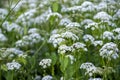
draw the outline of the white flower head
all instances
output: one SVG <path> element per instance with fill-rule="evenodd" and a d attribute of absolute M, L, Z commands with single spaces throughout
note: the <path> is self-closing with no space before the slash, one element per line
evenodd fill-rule
<path fill-rule="evenodd" d="M 30 10 L 24 13 L 19 16 L 18 17 L 15 22 L 18 23 L 19 23 L 23 26 L 29 25 L 28 26 L 28 27 L 32 25 L 33 22 L 34 24 L 34 16 L 37 10 L 35 9 L 30 9 Z"/>
<path fill-rule="evenodd" d="M 59 29 L 53 29 L 51 33 L 53 36 L 53 34 L 57 34 L 58 30 Z"/>
<path fill-rule="evenodd" d="M 81 10 L 83 12 L 88 12 L 86 11 L 91 12 L 95 10 L 95 6 L 92 2 L 88 1 L 84 1 L 81 6 L 82 7 Z"/>
<path fill-rule="evenodd" d="M 117 28 L 113 29 L 113 32 L 119 34 L 120 34 L 120 28 Z"/>
<path fill-rule="evenodd" d="M 62 36 L 58 34 L 54 34 L 51 36 L 50 37 L 48 41 L 48 42 L 53 44 L 54 48 L 55 47 L 59 46 L 62 42 L 65 42 L 65 39 L 60 37 Z"/>
<path fill-rule="evenodd" d="M 100 54 L 101 57 L 102 55 L 102 58 L 108 58 L 106 59 L 111 60 L 112 58 L 115 59 L 116 59 L 120 56 L 116 53 L 118 53 L 119 49 L 118 49 L 116 44 L 112 42 L 110 42 L 105 44 L 104 44 L 102 48 L 99 50 Z"/>
<path fill-rule="evenodd" d="M 11 63 L 7 63 L 6 65 L 8 70 L 18 70 L 21 66 L 22 65 L 17 62 L 13 60 Z"/>
<path fill-rule="evenodd" d="M 42 39 L 43 41 L 43 39 L 40 34 L 37 33 L 33 33 L 29 35 L 30 40 L 32 44 L 37 43 L 39 43 Z"/>
<path fill-rule="evenodd" d="M 102 12 L 98 12 L 94 17 L 94 19 L 98 19 L 102 21 L 108 21 L 112 19 L 112 15 L 111 17 L 108 13 L 107 15 L 107 12 L 101 11 Z"/>
<path fill-rule="evenodd" d="M 5 18 L 8 13 L 8 11 L 6 9 L 0 8 L 0 19 L 3 19 L 1 20 L 5 19 Z"/>
<path fill-rule="evenodd" d="M 100 2 L 96 7 L 96 9 L 99 11 L 108 9 L 106 8 L 108 7 L 106 2 Z"/>
<path fill-rule="evenodd" d="M 101 78 L 91 78 L 88 80 L 104 80 Z"/>
<path fill-rule="evenodd" d="M 0 33 L 0 42 L 4 42 L 8 40 L 8 39 L 4 34 Z"/>
<path fill-rule="evenodd" d="M 30 34 L 33 33 L 37 33 L 39 30 L 36 28 L 32 28 L 28 30 L 29 35 Z"/>
<path fill-rule="evenodd" d="M 67 27 L 65 28 L 70 28 L 77 27 L 81 27 L 79 23 L 75 22 L 71 22 L 65 26 Z"/>
<path fill-rule="evenodd" d="M 42 65 L 42 68 L 46 69 L 46 68 L 51 66 L 52 62 L 52 60 L 50 59 L 42 59 L 39 64 L 41 67 Z"/>
<path fill-rule="evenodd" d="M 87 62 L 82 64 L 81 63 L 80 69 L 85 69 L 86 70 L 85 75 L 89 74 L 87 75 L 91 76 L 95 73 L 97 72 L 97 68 L 94 66 L 95 65 L 89 62 Z"/>
<path fill-rule="evenodd" d="M 66 10 L 66 8 L 61 11 L 63 12 L 70 12 L 75 13 L 76 12 L 80 12 L 82 7 L 80 6 L 75 6 L 68 8 Z"/>
<path fill-rule="evenodd" d="M 67 18 L 63 18 L 62 20 L 61 18 L 59 25 L 64 26 L 69 25 L 67 24 L 71 23 L 71 20 Z"/>
<path fill-rule="evenodd" d="M 103 33 L 103 39 L 107 39 L 110 40 L 114 39 L 114 36 L 112 32 L 106 31 Z"/>
<path fill-rule="evenodd" d="M 44 80 L 52 80 L 54 78 L 52 76 L 48 75 L 45 76 L 41 79 Z"/>
<path fill-rule="evenodd" d="M 103 45 L 103 41 L 99 40 L 95 41 L 94 41 L 93 45 L 95 46 L 99 46 L 97 45 L 102 46 Z"/>
<path fill-rule="evenodd" d="M 85 29 L 91 29 L 92 31 L 96 29 L 98 29 L 98 23 L 94 22 L 92 22 L 85 26 Z"/>
<path fill-rule="evenodd" d="M 120 19 L 120 8 L 116 13 L 115 15 L 114 13 L 113 20 L 117 20 Z"/>
<path fill-rule="evenodd" d="M 80 40 L 79 39 L 79 37 L 75 34 L 71 32 L 67 31 L 65 33 L 61 33 L 61 37 L 63 38 L 70 39 L 74 41 Z"/>
<path fill-rule="evenodd" d="M 15 23 L 11 23 L 10 25 L 10 22 L 6 21 L 5 21 L 2 26 L 5 30 L 9 32 L 13 31 L 21 33 L 22 31 L 21 32 L 22 28 L 22 27 Z"/>
<path fill-rule="evenodd" d="M 115 36 L 116 41 L 117 40 L 120 40 L 120 34 L 119 34 Z"/>
<path fill-rule="evenodd" d="M 64 54 L 64 53 L 68 52 L 72 52 L 74 50 L 71 46 L 61 45 L 58 47 L 58 53 Z"/>
<path fill-rule="evenodd" d="M 72 45 L 73 49 L 78 50 L 79 49 L 85 51 L 87 51 L 87 48 L 85 47 L 86 45 L 82 43 L 78 42 L 77 42 Z"/>
<path fill-rule="evenodd" d="M 56 17 L 61 19 L 62 17 L 62 15 L 56 12 L 48 14 L 46 21 L 47 20 L 49 20 L 53 15 L 55 17 L 56 15 Z M 57 22 L 57 19 L 56 20 Z"/>
<path fill-rule="evenodd" d="M 84 19 L 81 23 L 81 25 L 87 25 L 91 23 L 94 23 L 94 21 L 90 19 Z"/>
<path fill-rule="evenodd" d="M 92 44 L 93 43 L 95 39 L 94 38 L 92 35 L 86 34 L 83 36 L 83 38 L 85 42 L 89 42 L 89 40 Z"/>
<path fill-rule="evenodd" d="M 29 45 L 29 42 L 21 40 L 19 40 L 15 43 L 16 45 L 16 47 L 23 47 Z"/>
<path fill-rule="evenodd" d="M 26 58 L 28 56 L 25 54 L 18 54 L 18 57 Z"/>
<path fill-rule="evenodd" d="M 17 41 L 16 43 L 16 47 L 21 47 L 30 46 L 34 44 L 38 43 L 43 40 L 43 39 L 40 34 L 36 33 L 32 33 L 29 35 L 22 36 L 24 37 L 22 39 Z"/>

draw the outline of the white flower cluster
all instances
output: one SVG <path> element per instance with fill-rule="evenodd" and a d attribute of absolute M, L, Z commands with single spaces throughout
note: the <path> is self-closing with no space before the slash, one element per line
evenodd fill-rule
<path fill-rule="evenodd" d="M 39 7 L 43 9 L 45 7 L 51 4 L 50 3 L 50 2 L 55 0 L 41 0 L 40 5 L 39 3 Z M 37 2 L 38 2 L 38 1 L 37 0 Z"/>
<path fill-rule="evenodd" d="M 88 80 L 104 80 L 101 78 L 91 78 Z"/>
<path fill-rule="evenodd" d="M 99 46 L 97 45 L 102 46 L 103 45 L 103 41 L 101 40 L 96 40 L 98 41 L 94 41 L 93 44 L 95 46 Z"/>
<path fill-rule="evenodd" d="M 115 38 L 116 40 L 120 40 L 120 28 L 117 28 L 113 29 L 113 31 L 114 35 L 115 33 Z"/>
<path fill-rule="evenodd" d="M 43 23 L 44 23 L 48 20 L 46 18 L 48 17 L 48 13 L 49 14 L 52 12 L 50 8 L 44 12 L 40 15 L 35 18 L 34 19 L 34 23 L 40 25 Z"/>
<path fill-rule="evenodd" d="M 46 22 L 48 20 L 46 19 L 48 16 L 48 14 L 52 13 L 51 9 L 49 7 L 49 9 L 44 11 L 40 16 L 38 16 L 34 19 L 34 23 L 37 24 L 41 25 L 41 24 Z"/>
<path fill-rule="evenodd" d="M 93 30 L 98 29 L 98 23 L 94 22 L 90 22 L 92 23 L 87 23 L 89 24 L 85 26 L 85 29 L 89 29 Z"/>
<path fill-rule="evenodd" d="M 80 6 L 74 6 L 69 8 L 64 8 L 63 7 L 62 12 L 70 12 L 75 13 L 76 12 L 80 12 L 82 7 Z"/>
<path fill-rule="evenodd" d="M 60 45 L 58 48 L 58 53 L 63 54 L 69 52 L 73 52 L 74 49 L 70 46 L 64 45 Z"/>
<path fill-rule="evenodd" d="M 23 0 L 19 1 L 19 2 L 16 6 L 16 3 L 13 3 L 11 7 L 11 10 L 13 7 L 14 9 L 13 10 L 16 12 L 20 10 L 21 9 L 25 8 L 32 9 L 37 7 L 37 3 L 39 3 L 37 1 L 39 0 Z M 15 8 L 14 8 L 14 7 L 15 7 Z"/>
<path fill-rule="evenodd" d="M 22 25 L 26 25 L 29 24 L 27 25 L 32 24 L 29 22 L 31 22 L 33 17 L 37 10 L 36 9 L 32 9 L 22 14 L 17 18 L 16 23 L 21 23 Z"/>
<path fill-rule="evenodd" d="M 120 34 L 120 28 L 117 28 L 113 29 L 113 32 L 119 34 Z"/>
<path fill-rule="evenodd" d="M 23 37 L 22 39 L 17 41 L 16 43 L 16 47 L 22 47 L 30 45 L 28 46 L 30 46 L 34 44 L 38 43 L 42 40 L 44 39 L 39 35 L 41 34 L 36 33 L 32 33 L 32 34 L 24 36 Z"/>
<path fill-rule="evenodd" d="M 47 19 L 45 20 L 48 20 L 53 16 L 61 19 L 62 17 L 63 16 L 59 13 L 55 12 L 53 13 L 51 13 L 47 15 Z M 56 20 L 57 20 L 57 19 L 56 18 Z"/>
<path fill-rule="evenodd" d="M 87 63 L 82 63 L 80 67 L 80 69 L 85 69 L 86 70 L 85 75 L 89 74 L 87 75 L 92 76 L 93 76 L 93 74 L 98 72 L 97 68 L 94 66 L 95 65 L 89 62 L 85 62 Z"/>
<path fill-rule="evenodd" d="M 97 11 L 99 11 L 106 10 L 108 7 L 106 2 L 100 2 L 96 7 Z"/>
<path fill-rule="evenodd" d="M 18 57 L 25 58 L 27 57 L 27 54 L 18 54 Z"/>
<path fill-rule="evenodd" d="M 105 22 L 101 22 L 107 24 L 109 26 L 114 28 L 118 26 L 113 22 L 111 21 L 103 21 Z"/>
<path fill-rule="evenodd" d="M 56 47 L 60 45 L 66 41 L 66 39 L 70 39 L 74 41 L 80 40 L 79 39 L 79 37 L 75 34 L 71 32 L 67 31 L 66 32 L 59 34 L 55 34 L 51 35 L 48 41 L 48 42 L 53 44 L 54 47 Z"/>
<path fill-rule="evenodd" d="M 37 33 L 38 33 L 39 29 L 35 28 L 31 28 L 28 30 L 28 34 Z"/>
<path fill-rule="evenodd" d="M 57 34 L 57 33 L 59 29 L 53 29 L 51 33 L 53 36 L 53 34 Z"/>
<path fill-rule="evenodd" d="M 113 20 L 117 20 L 120 19 L 120 8 L 116 13 L 115 15 L 114 13 Z"/>
<path fill-rule="evenodd" d="M 35 9 L 31 9 L 33 10 L 30 10 L 22 14 L 17 18 L 16 22 L 23 22 L 32 18 L 36 12 L 38 10 Z"/>
<path fill-rule="evenodd" d="M 70 28 L 77 27 L 81 27 L 79 23 L 75 22 L 71 22 L 67 24 L 66 27 L 67 29 L 67 27 Z"/>
<path fill-rule="evenodd" d="M 6 9 L 0 8 L 0 20 L 6 19 L 4 18 L 7 16 L 8 12 Z"/>
<path fill-rule="evenodd" d="M 71 32 L 67 31 L 65 33 L 61 33 L 61 36 L 62 38 L 71 39 L 74 41 L 80 40 L 79 39 L 79 37 L 75 34 Z"/>
<path fill-rule="evenodd" d="M 11 10 L 13 7 L 14 9 L 13 10 L 17 12 L 18 11 L 23 7 L 25 7 L 26 1 L 27 0 L 22 0 L 17 4 L 18 5 L 14 4 L 11 6 Z M 16 7 L 14 6 L 16 5 Z M 15 8 L 14 8 L 14 7 L 15 7 Z"/>
<path fill-rule="evenodd" d="M 6 53 L 9 52 L 16 54 L 23 54 L 23 51 L 20 50 L 16 48 L 7 48 Z"/>
<path fill-rule="evenodd" d="M 94 23 L 94 21 L 90 19 L 84 19 L 81 23 L 81 25 L 87 25 L 91 23 Z"/>
<path fill-rule="evenodd" d="M 80 50 L 87 51 L 87 48 L 85 47 L 86 45 L 82 43 L 78 42 L 77 42 L 72 45 L 73 49 L 78 50 L 79 49 Z"/>
<path fill-rule="evenodd" d="M 38 43 L 42 40 L 44 39 L 40 36 L 41 35 L 37 33 L 33 33 L 29 35 L 30 40 L 32 44 L 37 43 Z"/>
<path fill-rule="evenodd" d="M 43 67 L 41 68 L 45 68 L 44 69 L 50 66 L 51 66 L 52 62 L 52 60 L 50 59 L 42 59 L 39 64 L 41 66 Z"/>
<path fill-rule="evenodd" d="M 73 12 L 71 13 L 80 12 L 84 12 L 82 13 L 86 12 L 90 12 L 95 11 L 95 6 L 92 2 L 88 1 L 84 1 L 80 6 L 74 6 L 69 8 L 65 8 L 61 11 L 66 12 Z"/>
<path fill-rule="evenodd" d="M 61 35 L 57 34 L 53 34 L 52 37 L 51 35 L 48 42 L 53 44 L 54 47 L 57 47 L 59 45 L 63 42 L 65 42 L 65 39 L 61 38 Z"/>
<path fill-rule="evenodd" d="M 20 69 L 21 66 L 22 65 L 17 62 L 13 60 L 11 63 L 7 63 L 6 65 L 8 70 L 16 70 Z"/>
<path fill-rule="evenodd" d="M 8 40 L 6 36 L 2 33 L 2 30 L 0 28 L 0 42 L 6 42 Z"/>
<path fill-rule="evenodd" d="M 103 34 L 103 39 L 107 39 L 110 40 L 114 39 L 114 37 L 113 33 L 109 31 L 105 31 Z"/>
<path fill-rule="evenodd" d="M 0 42 L 4 42 L 8 40 L 8 39 L 4 34 L 0 33 Z"/>
<path fill-rule="evenodd" d="M 52 80 L 54 78 L 52 76 L 48 75 L 45 76 L 41 79 L 44 80 Z"/>
<path fill-rule="evenodd" d="M 118 8 L 114 5 L 118 5 L 120 3 L 114 0 L 108 0 L 112 2 L 108 3 L 110 2 L 105 2 L 107 3 L 109 7 L 107 8 L 108 10 L 109 13 L 112 9 L 114 13 L 115 12 L 120 8 Z"/>
<path fill-rule="evenodd" d="M 88 1 L 84 1 L 81 5 L 82 8 L 81 9 L 82 12 L 91 12 L 95 11 L 95 6 L 92 2 Z"/>
<path fill-rule="evenodd" d="M 22 27 L 15 23 L 11 23 L 11 24 L 7 21 L 5 21 L 2 26 L 5 30 L 9 32 L 14 31 L 20 33 L 22 33 Z"/>
<path fill-rule="evenodd" d="M 36 75 L 34 79 L 35 80 L 41 80 L 41 76 L 40 75 Z"/>
<path fill-rule="evenodd" d="M 93 43 L 95 39 L 94 38 L 92 35 L 86 34 L 83 36 L 83 38 L 85 42 L 89 42 Z"/>
<path fill-rule="evenodd" d="M 61 54 L 69 52 L 74 52 L 76 50 L 80 51 L 79 50 L 83 51 L 87 51 L 87 48 L 85 47 L 86 45 L 82 43 L 78 42 L 75 43 L 70 46 L 64 45 L 60 45 L 58 48 L 58 53 L 62 53 Z"/>
<path fill-rule="evenodd" d="M 67 26 L 70 22 L 71 24 L 71 20 L 67 18 L 62 18 L 59 23 L 60 26 Z"/>
<path fill-rule="evenodd" d="M 3 52 L 1 55 L 2 58 L 8 57 L 6 56 L 13 57 L 14 55 L 18 55 L 23 54 L 23 51 L 20 50 L 16 48 L 8 48 L 4 51 Z M 2 49 L 1 48 L 1 50 L 2 50 Z"/>
<path fill-rule="evenodd" d="M 46 16 L 43 16 L 47 14 L 44 14 L 42 15 L 38 16 L 34 19 L 34 22 L 37 24 L 41 24 L 45 22 L 46 22 Z"/>
<path fill-rule="evenodd" d="M 66 3 L 66 1 L 70 2 L 71 5 L 77 5 L 78 4 L 80 0 L 64 0 Z"/>
<path fill-rule="evenodd" d="M 108 58 L 106 59 L 111 60 L 111 58 L 116 59 L 120 56 L 117 54 L 119 50 L 120 49 L 118 49 L 116 44 L 112 42 L 110 42 L 105 44 L 104 44 L 100 50 L 99 49 L 100 55 L 101 56 L 103 57 L 101 58 Z"/>
<path fill-rule="evenodd" d="M 107 21 L 112 20 L 112 15 L 111 17 L 108 13 L 107 15 L 107 12 L 101 11 L 102 12 L 98 12 L 94 17 L 94 19 L 97 19 L 103 21 Z"/>
<path fill-rule="evenodd" d="M 119 34 L 115 36 L 116 41 L 117 40 L 120 40 L 120 34 Z"/>

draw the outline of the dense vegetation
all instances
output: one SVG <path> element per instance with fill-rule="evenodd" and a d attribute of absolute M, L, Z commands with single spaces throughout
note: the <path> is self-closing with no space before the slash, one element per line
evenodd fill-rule
<path fill-rule="evenodd" d="M 5 0 L 1 0 L 0 5 L 0 63 L 0 80 L 120 80 L 120 40 L 120 2 L 116 0 Z"/>

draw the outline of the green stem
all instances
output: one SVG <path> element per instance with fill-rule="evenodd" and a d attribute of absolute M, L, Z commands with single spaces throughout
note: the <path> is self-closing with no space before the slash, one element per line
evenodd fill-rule
<path fill-rule="evenodd" d="M 1 64 L 0 67 L 0 80 L 2 80 L 1 77 Z"/>
<path fill-rule="evenodd" d="M 16 7 L 21 0 L 18 0 L 18 1 L 14 7 L 10 10 L 8 14 L 5 18 L 1 23 L 0 26 L 2 26 L 5 21 L 10 15 L 12 12 Z"/>
<path fill-rule="evenodd" d="M 54 66 L 52 64 L 52 76 L 54 76 Z"/>

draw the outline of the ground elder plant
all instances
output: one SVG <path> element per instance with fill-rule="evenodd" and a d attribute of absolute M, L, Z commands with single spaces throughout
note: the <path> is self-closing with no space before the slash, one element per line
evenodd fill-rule
<path fill-rule="evenodd" d="M 3 0 L 0 3 L 0 80 L 120 80 L 120 40 L 120 0 L 7 0 Z"/>

